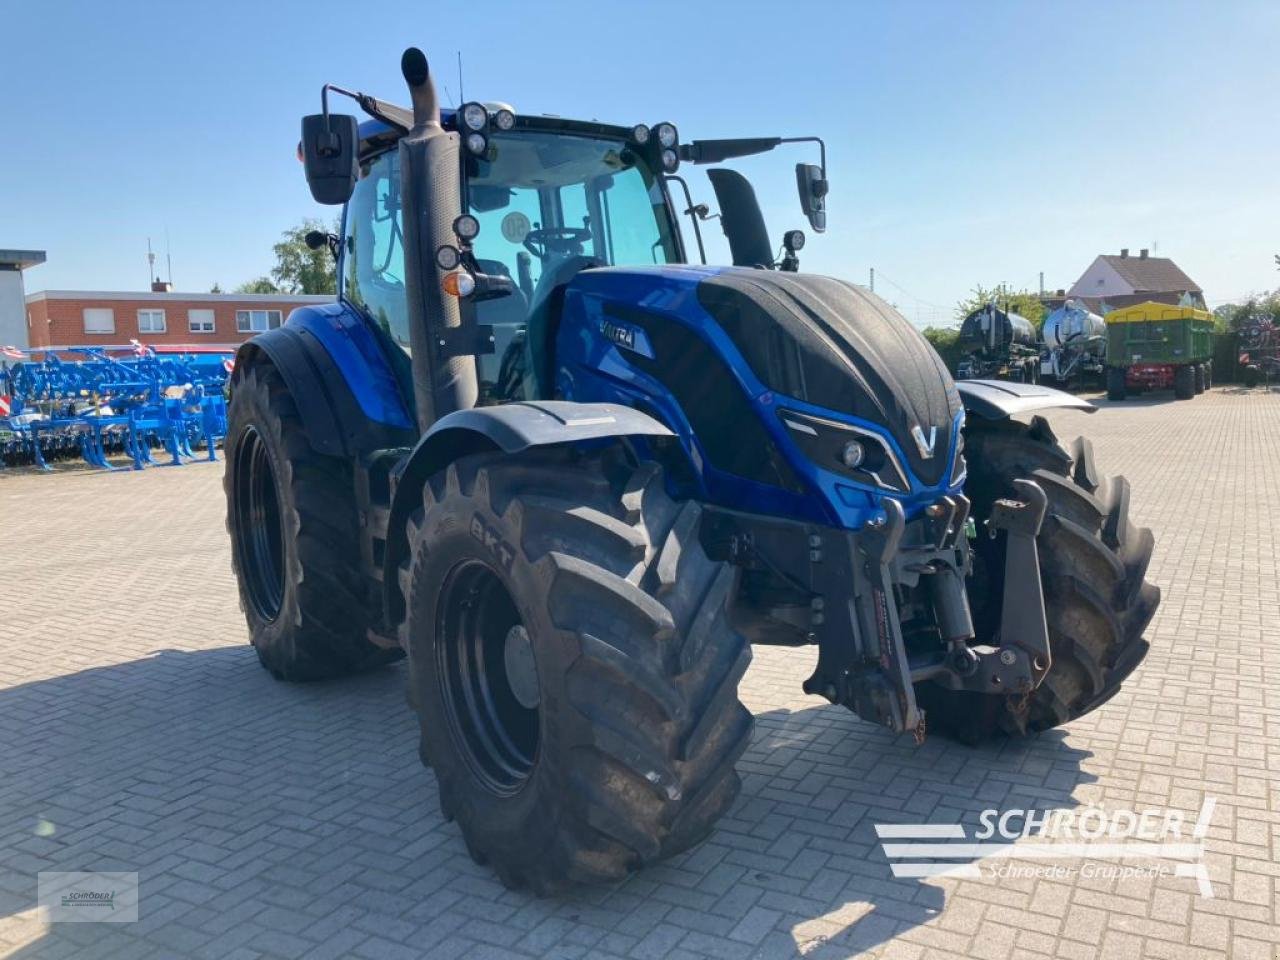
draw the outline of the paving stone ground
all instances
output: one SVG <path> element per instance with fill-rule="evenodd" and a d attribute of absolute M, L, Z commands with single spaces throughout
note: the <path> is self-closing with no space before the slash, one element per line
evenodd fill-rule
<path fill-rule="evenodd" d="M 1061 436 L 1089 431 L 1103 469 L 1131 478 L 1136 516 L 1157 533 L 1151 574 L 1165 600 L 1148 633 L 1152 653 L 1115 701 L 1062 731 L 976 750 L 933 738 L 920 748 L 801 694 L 810 653 L 758 648 L 743 694 L 758 719 L 739 802 L 705 845 L 622 883 L 545 901 L 507 891 L 468 858 L 456 827 L 439 817 L 433 775 L 419 765 L 400 667 L 343 682 L 289 686 L 270 679 L 247 646 L 229 567 L 218 463 L 125 474 L 0 475 L 0 957 L 366 958 L 665 957 L 1063 957 L 1277 957 L 1280 820 L 1280 395 L 1222 387 L 1190 403 L 1134 402 L 1051 417 Z M 979 879 L 894 880 L 874 834 L 874 822 L 964 821 L 972 831 L 983 808 L 1173 807 L 1193 819 L 1207 796 L 1217 798 L 1206 854 L 1215 897 L 1203 898 L 1189 878 L 1107 879 L 1070 860 L 1064 878 L 999 878 L 988 860 Z M 41 924 L 34 908 L 38 871 L 135 870 L 141 877 L 140 920 L 127 924 Z"/>

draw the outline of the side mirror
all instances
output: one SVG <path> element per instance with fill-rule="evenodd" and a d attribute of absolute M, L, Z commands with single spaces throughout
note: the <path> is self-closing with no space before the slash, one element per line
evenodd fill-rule
<path fill-rule="evenodd" d="M 358 152 L 359 134 L 357 118 L 351 115 L 329 114 L 303 116 L 301 149 L 308 186 L 316 202 L 328 205 L 342 205 L 350 198 L 358 177 Z"/>
<path fill-rule="evenodd" d="M 800 163 L 796 167 L 796 178 L 801 207 L 814 231 L 820 233 L 825 231 L 826 225 L 825 200 L 828 190 L 828 182 L 823 175 L 822 168 L 816 165 Z"/>

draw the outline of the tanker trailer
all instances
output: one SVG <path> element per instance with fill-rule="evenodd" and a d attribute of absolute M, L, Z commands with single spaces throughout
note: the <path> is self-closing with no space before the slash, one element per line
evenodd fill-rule
<path fill-rule="evenodd" d="M 1088 310 L 1084 304 L 1076 300 L 1067 300 L 1063 305 L 1050 313 L 1046 318 L 1041 333 L 1046 352 L 1040 373 L 1053 377 L 1062 385 L 1077 383 L 1087 377 L 1101 378 L 1104 374 L 1107 339 L 1106 334 L 1106 322 L 1103 317 Z"/>
<path fill-rule="evenodd" d="M 1031 322 L 1018 314 L 1001 309 L 992 302 L 968 314 L 962 323 L 958 340 L 958 347 L 964 355 L 957 365 L 957 378 L 962 379 L 1003 379 L 1019 382 L 1034 383 L 1039 381 L 1040 355 L 1037 333 Z"/>

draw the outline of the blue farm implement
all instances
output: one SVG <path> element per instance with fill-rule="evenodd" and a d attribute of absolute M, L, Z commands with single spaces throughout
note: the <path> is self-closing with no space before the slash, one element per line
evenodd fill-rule
<path fill-rule="evenodd" d="M 170 466 L 195 458 L 201 446 L 203 459 L 216 460 L 215 446 L 226 434 L 226 406 L 224 392 L 231 366 L 231 352 L 171 352 L 135 345 L 127 347 L 64 347 L 27 351 L 5 348 L 5 362 L 0 368 L 0 465 L 9 466 L 31 465 L 50 471 L 49 462 L 77 458 L 105 470 L 140 469 L 157 462 L 157 450 Z M 111 464 L 112 457 L 128 457 L 129 466 Z"/>

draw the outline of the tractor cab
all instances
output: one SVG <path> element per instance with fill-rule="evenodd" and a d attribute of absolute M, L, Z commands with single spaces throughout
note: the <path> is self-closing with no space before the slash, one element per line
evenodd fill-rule
<path fill-rule="evenodd" d="M 414 309 L 406 271 L 406 209 L 420 209 L 429 220 L 457 204 L 448 235 L 434 237 L 420 259 L 421 285 L 450 291 L 457 320 L 446 324 L 466 331 L 450 349 L 475 352 L 475 406 L 552 396 L 551 355 L 565 287 L 583 270 L 612 266 L 660 266 L 689 263 L 670 186 L 679 186 L 703 263 L 701 222 L 714 218 L 705 204 L 696 204 L 678 169 L 682 161 L 705 164 L 767 151 L 787 142 L 822 142 L 816 138 L 773 138 L 680 142 L 674 124 L 622 126 L 544 116 L 522 116 L 506 104 L 469 102 L 451 112 L 427 103 L 419 115 L 362 94 L 326 86 L 324 114 L 305 119 L 301 151 L 316 200 L 347 203 L 338 247 L 342 298 L 361 311 L 407 354 L 414 353 Z M 804 233 L 792 229 L 782 239 L 783 257 L 777 262 L 751 185 L 733 170 L 709 170 L 736 265 L 795 271 Z M 798 164 L 797 179 L 802 208 L 816 231 L 825 229 L 825 147 L 821 165 Z M 436 149 L 429 167 L 406 179 L 401 141 L 412 139 L 416 128 L 436 122 L 451 149 Z M 352 96 L 373 119 L 360 124 L 327 112 L 328 90 Z M 340 162 L 354 161 L 349 194 L 333 188 L 334 168 L 322 156 L 327 150 Z M 356 138 L 350 149 L 333 142 L 334 134 Z M 406 203 L 406 192 L 419 194 L 420 204 Z"/>

